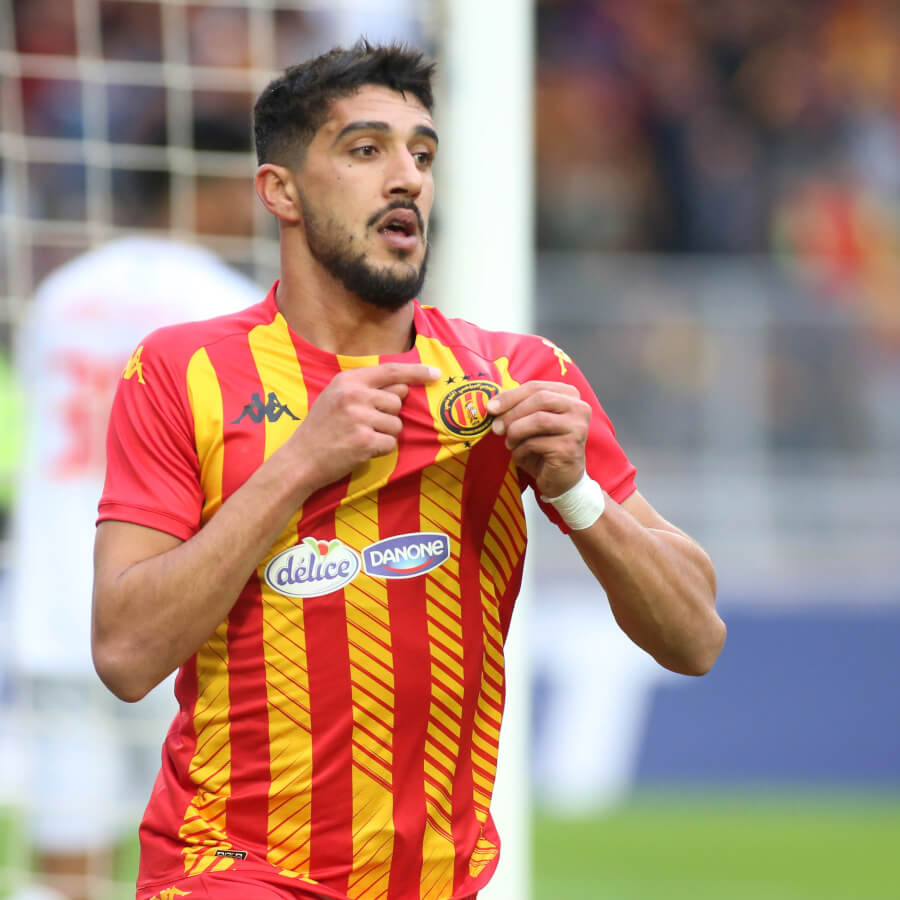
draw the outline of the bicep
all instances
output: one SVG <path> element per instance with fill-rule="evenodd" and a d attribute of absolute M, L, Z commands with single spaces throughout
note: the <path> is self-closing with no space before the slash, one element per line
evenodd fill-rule
<path fill-rule="evenodd" d="M 183 542 L 180 538 L 159 530 L 123 521 L 107 520 L 97 525 L 94 549 L 94 600 L 102 602 L 103 596 L 130 567 L 145 560 L 169 551 Z"/>
<path fill-rule="evenodd" d="M 645 497 L 635 490 L 620 506 L 632 515 L 645 529 L 671 536 L 665 539 L 670 546 L 677 548 L 683 559 L 691 560 L 704 574 L 714 593 L 716 589 L 716 580 L 715 571 L 711 560 L 706 552 L 697 541 L 662 516 L 649 502 Z"/>
<path fill-rule="evenodd" d="M 635 490 L 620 505 L 628 512 L 645 528 L 672 533 L 688 538 L 687 534 L 663 517 L 639 491 Z"/>

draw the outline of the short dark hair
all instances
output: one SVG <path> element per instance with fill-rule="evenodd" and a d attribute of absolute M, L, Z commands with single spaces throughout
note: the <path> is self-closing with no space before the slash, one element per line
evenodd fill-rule
<path fill-rule="evenodd" d="M 416 97 L 431 114 L 433 107 L 432 79 L 436 65 L 421 52 L 399 43 L 372 45 L 365 39 L 361 39 L 349 49 L 338 47 L 310 60 L 287 69 L 283 75 L 269 83 L 259 96 L 254 107 L 254 132 L 258 162 L 289 163 L 301 155 L 328 117 L 331 105 L 337 99 L 351 95 L 365 85 L 384 86 L 403 94 L 409 93 Z"/>

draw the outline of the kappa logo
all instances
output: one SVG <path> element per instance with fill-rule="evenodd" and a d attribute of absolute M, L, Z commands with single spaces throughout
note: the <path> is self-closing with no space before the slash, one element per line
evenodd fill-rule
<path fill-rule="evenodd" d="M 542 343 L 553 351 L 560 365 L 561 375 L 565 375 L 567 371 L 567 367 L 566 363 L 572 363 L 573 361 L 571 357 L 563 350 L 550 340 L 543 338 Z"/>
<path fill-rule="evenodd" d="M 151 900 L 177 900 L 177 898 L 189 895 L 192 891 L 182 891 L 175 887 L 171 887 L 163 890 L 161 893 L 151 898 Z"/>
<path fill-rule="evenodd" d="M 141 359 L 143 350 L 143 345 L 139 345 L 129 359 L 122 374 L 123 380 L 129 380 L 136 374 L 140 384 L 146 384 L 143 376 L 142 361 Z"/>
<path fill-rule="evenodd" d="M 361 566 L 359 556 L 338 539 L 320 540 L 313 537 L 305 537 L 301 543 L 293 546 L 278 554 L 267 564 L 264 575 L 266 583 L 275 591 L 285 596 L 296 598 L 317 597 L 337 591 L 351 582 L 358 574 Z"/>
<path fill-rule="evenodd" d="M 371 576 L 396 579 L 418 577 L 446 562 L 450 555 L 450 547 L 448 535 L 442 533 L 421 532 L 398 535 L 388 538 L 371 545 L 363 550 L 363 565 L 366 573 Z"/>
<path fill-rule="evenodd" d="M 461 437 L 469 438 L 483 434 L 489 430 L 493 419 L 487 412 L 487 402 L 500 391 L 500 387 L 493 382 L 485 380 L 469 380 L 447 392 L 440 404 L 440 413 L 442 421 L 449 431 Z"/>
<path fill-rule="evenodd" d="M 299 422 L 298 417 L 291 411 L 287 405 L 281 403 L 274 392 L 270 392 L 264 404 L 259 393 L 253 393 L 249 404 L 245 405 L 239 417 L 232 422 L 232 424 L 239 424 L 246 415 L 255 423 L 260 423 L 265 419 L 272 423 L 276 422 L 284 415 Z"/>

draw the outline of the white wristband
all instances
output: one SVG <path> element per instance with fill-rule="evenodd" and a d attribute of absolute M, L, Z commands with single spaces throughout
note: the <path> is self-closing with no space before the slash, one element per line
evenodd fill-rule
<path fill-rule="evenodd" d="M 574 485 L 559 496 L 552 498 L 542 495 L 540 499 L 553 505 L 567 525 L 573 530 L 581 530 L 587 528 L 596 522 L 603 513 L 605 508 L 605 496 L 602 487 L 587 475 L 586 470 L 581 479 Z"/>

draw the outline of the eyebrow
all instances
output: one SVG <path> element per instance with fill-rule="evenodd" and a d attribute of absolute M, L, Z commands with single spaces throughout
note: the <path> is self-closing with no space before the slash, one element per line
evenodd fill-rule
<path fill-rule="evenodd" d="M 375 131 L 383 133 L 390 133 L 392 129 L 388 122 L 371 120 L 369 121 L 358 121 L 350 123 L 342 129 L 336 137 L 333 143 L 336 143 L 348 135 L 358 131 Z M 413 134 L 417 136 L 423 136 L 433 140 L 436 145 L 439 143 L 438 135 L 434 129 L 425 125 L 419 125 L 414 129 Z"/>

